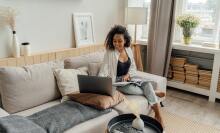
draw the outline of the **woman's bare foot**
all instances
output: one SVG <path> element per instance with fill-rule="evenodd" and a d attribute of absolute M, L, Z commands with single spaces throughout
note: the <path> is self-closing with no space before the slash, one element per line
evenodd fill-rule
<path fill-rule="evenodd" d="M 161 97 L 159 98 L 165 97 L 166 93 L 161 91 L 155 91 L 156 96 Z"/>
<path fill-rule="evenodd" d="M 161 114 L 155 114 L 155 119 L 160 123 L 164 130 L 164 126 L 165 127 L 161 116 L 159 115 Z"/>
<path fill-rule="evenodd" d="M 164 130 L 165 125 L 164 127 L 164 125 L 160 111 L 159 104 L 155 104 L 150 107 L 154 110 L 155 115 L 155 119 L 160 123 Z"/>

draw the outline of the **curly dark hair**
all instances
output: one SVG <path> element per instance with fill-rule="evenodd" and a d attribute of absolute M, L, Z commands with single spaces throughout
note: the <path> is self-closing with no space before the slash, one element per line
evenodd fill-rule
<path fill-rule="evenodd" d="M 131 41 L 131 37 L 126 28 L 126 27 L 120 25 L 116 25 L 112 28 L 111 29 L 108 34 L 105 41 L 105 45 L 106 49 L 114 50 L 115 48 L 113 44 L 113 38 L 115 34 L 120 34 L 124 35 L 125 43 L 124 47 L 130 47 Z"/>

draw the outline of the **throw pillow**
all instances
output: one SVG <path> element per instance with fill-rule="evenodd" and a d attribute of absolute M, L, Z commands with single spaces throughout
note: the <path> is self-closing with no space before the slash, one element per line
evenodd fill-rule
<path fill-rule="evenodd" d="M 56 64 L 56 62 L 52 62 L 54 63 L 45 63 L 37 64 L 21 67 L 1 67 L 0 70 L 0 82 L 1 98 L 3 107 L 6 111 L 10 113 L 14 113 L 28 109 L 48 102 L 54 100 L 58 98 L 60 98 L 60 93 L 57 86 L 56 81 L 56 80 L 53 73 L 53 69 L 56 68 L 63 67 L 61 66 Z"/>
<path fill-rule="evenodd" d="M 97 94 L 91 93 L 84 93 L 72 94 L 68 94 L 68 96 L 70 99 L 85 105 L 88 105 L 94 107 L 98 109 L 105 109 L 110 108 L 118 104 L 122 101 L 123 101 L 125 96 L 121 93 L 118 91 L 117 90 L 113 96 L 109 96 Z"/>
<path fill-rule="evenodd" d="M 58 87 L 61 93 L 61 94 L 63 97 L 67 95 L 68 94 L 76 92 L 79 92 L 79 87 L 78 82 L 77 75 L 88 75 L 86 71 L 85 72 L 85 68 L 81 68 L 77 69 L 56 69 L 54 72 L 55 76 L 57 80 Z"/>
<path fill-rule="evenodd" d="M 80 67 L 88 67 L 88 64 L 92 62 L 102 62 L 104 57 L 104 53 L 106 52 L 101 51 L 100 52 L 96 52 L 88 54 L 75 57 L 71 57 L 64 60 L 64 68 L 67 69 L 76 69 Z"/>
<path fill-rule="evenodd" d="M 88 74 L 91 76 L 97 76 L 100 70 L 102 64 L 103 63 L 99 62 L 94 63 L 96 62 L 92 63 L 89 63 L 88 66 Z"/>

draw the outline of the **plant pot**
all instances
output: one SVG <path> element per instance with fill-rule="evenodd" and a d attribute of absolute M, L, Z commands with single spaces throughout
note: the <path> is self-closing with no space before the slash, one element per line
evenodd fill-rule
<path fill-rule="evenodd" d="M 187 45 L 191 43 L 191 39 L 193 38 L 190 37 L 185 37 L 183 38 L 184 44 L 188 44 Z"/>

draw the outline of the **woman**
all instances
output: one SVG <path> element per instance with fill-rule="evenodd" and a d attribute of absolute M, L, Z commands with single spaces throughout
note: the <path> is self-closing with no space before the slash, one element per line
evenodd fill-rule
<path fill-rule="evenodd" d="M 130 47 L 131 42 L 131 38 L 128 32 L 125 27 L 118 25 L 116 25 L 111 29 L 106 38 L 105 42 L 106 48 L 106 52 L 104 58 L 104 62 L 100 70 L 99 76 L 107 76 L 112 78 L 113 83 L 120 79 L 123 81 L 129 81 L 136 73 L 136 66 L 134 60 L 132 51 Z M 153 87 L 150 82 L 144 82 L 140 87 L 136 85 L 132 84 L 129 84 L 122 87 L 118 88 L 119 91 L 126 94 L 143 95 L 148 99 L 149 103 L 154 111 L 155 113 L 155 119 L 157 120 L 163 125 L 161 114 L 159 108 L 158 100 L 156 96 L 157 95 L 161 97 L 165 95 L 165 93 L 161 92 L 159 92 L 155 93 Z"/>

